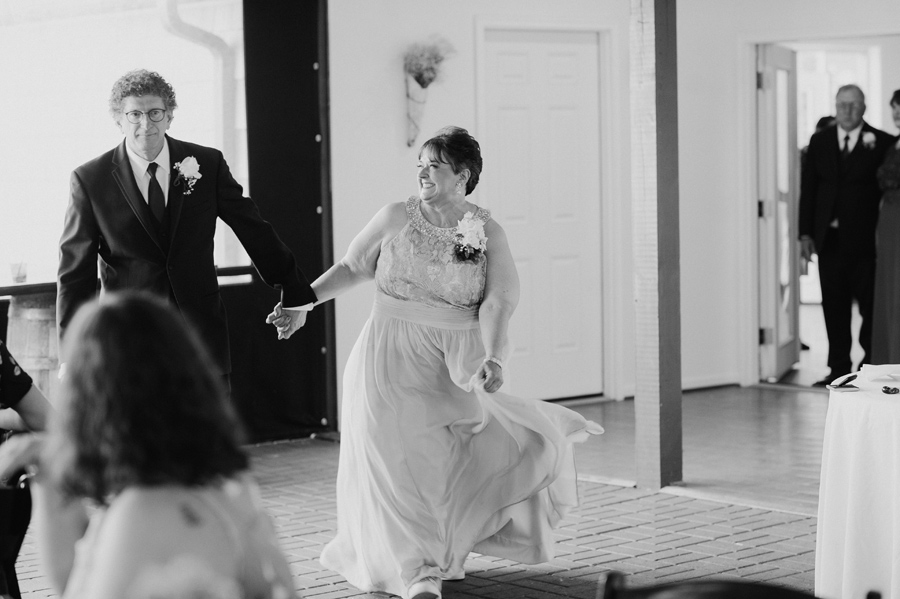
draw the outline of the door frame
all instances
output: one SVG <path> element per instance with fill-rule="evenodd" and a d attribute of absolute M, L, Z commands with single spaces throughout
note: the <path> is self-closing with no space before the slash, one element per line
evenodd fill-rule
<path fill-rule="evenodd" d="M 598 36 L 599 93 L 600 161 L 598 174 L 600 178 L 601 314 L 603 397 L 619 399 L 634 395 L 633 284 L 631 262 L 631 225 L 630 202 L 609 200 L 630 197 L 630 158 L 627 152 L 615 152 L 614 148 L 629 147 L 630 135 L 627 119 L 614 119 L 614 115 L 628 114 L 629 79 L 612 67 L 619 63 L 619 50 L 623 36 L 627 46 L 628 33 L 613 25 L 587 25 L 583 23 L 562 21 L 554 22 L 526 21 L 514 18 L 477 17 L 475 23 L 476 115 L 476 138 L 486 121 L 487 107 L 484 95 L 486 78 L 485 55 L 486 31 L 493 30 L 595 32 Z M 627 256 L 622 256 L 622 248 L 626 248 Z"/>
<path fill-rule="evenodd" d="M 737 197 L 739 212 L 736 267 L 738 271 L 738 311 L 741 321 L 738 330 L 739 385 L 745 386 L 758 384 L 760 368 L 758 333 L 760 324 L 759 311 L 759 270 L 757 230 L 758 225 L 757 188 L 757 162 L 758 150 L 756 136 L 756 96 L 757 46 L 764 44 L 782 44 L 796 42 L 813 42 L 831 38 L 897 35 L 896 26 L 855 29 L 836 34 L 832 31 L 824 31 L 807 28 L 797 28 L 782 30 L 777 34 L 753 32 L 743 33 L 736 38 L 736 71 L 739 75 L 735 98 L 736 114 L 734 132 L 738 140 L 737 164 L 740 168 Z"/>

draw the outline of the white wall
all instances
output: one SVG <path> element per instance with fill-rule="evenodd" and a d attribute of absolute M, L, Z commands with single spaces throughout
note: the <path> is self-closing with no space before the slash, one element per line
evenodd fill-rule
<path fill-rule="evenodd" d="M 681 0 L 678 4 L 678 43 L 683 383 L 686 388 L 733 383 L 752 384 L 758 379 L 755 184 L 755 43 L 900 34 L 900 4 L 894 0 L 865 0 L 853 4 L 831 0 L 760 0 L 751 3 L 734 0 Z M 615 121 L 628 122 L 628 0 L 490 0 L 457 0 L 451 3 L 428 0 L 330 0 L 329 7 L 335 254 L 340 257 L 354 234 L 384 203 L 403 200 L 415 191 L 414 169 L 418 149 L 405 147 L 405 107 L 401 55 L 408 45 L 438 33 L 454 45 L 458 53 L 444 63 L 444 78 L 430 86 L 420 142 L 432 131 L 451 123 L 469 128 L 477 138 L 474 40 L 477 19 L 511 19 L 592 24 L 613 30 L 613 70 L 624 87 L 614 91 Z M 337 363 L 341 369 L 371 307 L 371 284 L 337 300 Z M 617 289 L 608 307 L 622 320 L 615 330 L 604 330 L 604 337 L 613 336 L 623 364 L 633 364 L 631 273 L 627 268 L 603 283 Z M 624 124 L 611 130 L 613 147 L 628 155 L 631 142 Z M 610 199 L 622 214 L 631 210 L 627 182 L 623 192 Z M 624 264 L 630 264 L 630 247 L 616 247 Z M 896 63 L 886 51 L 884 69 L 888 73 Z M 884 79 L 885 94 L 900 85 Z M 618 374 L 634 376 L 627 367 Z"/>
<path fill-rule="evenodd" d="M 478 137 L 475 51 L 477 23 L 559 24 L 574 27 L 591 26 L 613 32 L 611 54 L 615 55 L 618 81 L 623 82 L 611 94 L 617 107 L 627 109 L 628 0 L 605 1 L 587 0 L 455 0 L 451 2 L 428 0 L 330 0 L 329 5 L 329 43 L 335 256 L 339 259 L 353 237 L 383 204 L 404 200 L 416 192 L 415 167 L 419 145 L 440 127 L 450 124 L 462 126 Z M 426 41 L 436 33 L 454 45 L 456 53 L 441 65 L 443 76 L 429 87 L 421 133 L 413 148 L 406 147 L 405 87 L 401 56 L 410 44 Z M 349 353 L 370 311 L 374 286 L 370 283 L 336 300 L 338 369 L 342 372 Z M 631 276 L 627 271 L 611 282 L 616 310 L 630 310 Z M 633 362 L 632 336 L 619 331 L 619 360 L 630 375 Z M 628 156 L 628 126 L 618 124 L 611 126 L 615 152 Z M 628 186 L 627 168 L 608 176 L 620 179 L 627 193 Z M 619 247 L 619 262 L 630 262 L 630 247 Z M 484 148 L 486 176 L 491 171 L 490 148 Z M 628 210 L 628 197 L 626 192 L 613 199 Z M 628 232 L 630 220 L 621 225 Z M 472 201 L 478 202 L 478 188 Z"/>
<path fill-rule="evenodd" d="M 7 142 L 0 145 L 0 179 L 3 185 L 4 218 L 0 220 L 0 286 L 11 284 L 9 262 L 27 262 L 29 283 L 56 281 L 58 245 L 69 195 L 69 179 L 72 169 L 120 144 L 123 136 L 108 113 L 107 102 L 113 83 L 127 71 L 141 67 L 157 71 L 175 88 L 178 104 L 169 134 L 176 139 L 217 146 L 221 137 L 213 108 L 219 99 L 214 84 L 214 62 L 208 49 L 166 32 L 157 8 L 144 2 L 78 3 L 56 0 L 56 2 L 0 4 L 0 77 L 5 93 L 0 94 L 0 114 L 5 115 L 4 138 Z M 215 0 L 184 5 L 178 10 L 183 19 L 224 39 L 234 49 L 237 66 L 238 109 L 235 133 L 239 142 L 236 155 L 226 157 L 239 181 L 247 182 L 246 123 L 243 106 L 243 26 L 240 0 Z M 222 246 L 216 248 L 220 266 L 235 264 L 223 261 Z M 241 249 L 230 256 L 246 256 Z"/>
<path fill-rule="evenodd" d="M 754 44 L 759 43 L 900 34 L 900 4 L 894 0 L 871 0 L 849 3 L 832 0 L 758 0 L 752 3 L 716 0 L 681 0 L 678 5 L 679 122 L 682 262 L 683 364 L 686 384 L 741 382 L 749 385 L 757 379 L 758 367 L 753 343 L 756 325 L 755 161 L 753 132 L 755 124 Z"/>
<path fill-rule="evenodd" d="M 896 135 L 900 132 L 893 122 L 889 101 L 894 91 L 900 89 L 900 45 L 900 24 L 897 28 L 897 35 L 886 37 L 878 37 L 873 40 L 874 45 L 879 46 L 881 50 L 882 70 L 882 98 L 867 98 L 867 112 L 877 110 L 882 113 L 882 128 L 891 134 Z"/>

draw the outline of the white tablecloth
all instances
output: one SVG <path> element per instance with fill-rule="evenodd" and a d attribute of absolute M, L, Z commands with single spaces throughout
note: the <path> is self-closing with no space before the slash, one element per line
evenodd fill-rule
<path fill-rule="evenodd" d="M 860 388 L 860 392 L 830 394 L 825 429 L 818 511 L 815 570 L 815 594 L 825 599 L 863 599 L 869 590 L 880 591 L 884 599 L 900 599 L 900 395 L 888 395 L 881 392 L 882 385 L 900 386 L 900 381 L 874 377 L 869 381 L 864 372 L 855 382 Z"/>

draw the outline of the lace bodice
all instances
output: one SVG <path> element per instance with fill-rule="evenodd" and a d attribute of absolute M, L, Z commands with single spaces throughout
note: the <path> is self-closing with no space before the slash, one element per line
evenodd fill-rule
<path fill-rule="evenodd" d="M 382 248 L 376 267 L 375 278 L 376 288 L 383 293 L 401 300 L 413 301 L 436 307 L 451 307 L 461 309 L 470 309 L 479 306 L 483 296 L 486 268 L 486 254 L 479 254 L 474 261 L 460 261 L 454 254 L 456 227 L 442 228 L 429 223 L 421 213 L 419 197 L 412 196 L 406 203 L 408 222 L 398 234 Z M 490 218 L 490 211 L 479 207 L 474 217 L 485 224 Z"/>

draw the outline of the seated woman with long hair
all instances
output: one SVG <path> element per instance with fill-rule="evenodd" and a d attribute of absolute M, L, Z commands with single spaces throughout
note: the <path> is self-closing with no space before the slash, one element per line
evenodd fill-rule
<path fill-rule="evenodd" d="M 16 440 L 0 447 L 0 476 L 21 466 L 32 467 L 39 551 L 47 574 L 61 597 L 100 599 L 179 597 L 204 597 L 276 599 L 296 597 L 287 563 L 279 548 L 272 523 L 260 506 L 257 488 L 248 475 L 248 458 L 240 446 L 240 426 L 210 365 L 210 359 L 190 327 L 161 301 L 142 294 L 107 295 L 101 304 L 91 303 L 80 309 L 62 344 L 68 370 L 61 387 L 61 397 L 36 464 L 33 440 Z"/>

